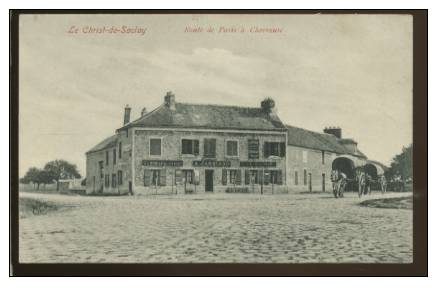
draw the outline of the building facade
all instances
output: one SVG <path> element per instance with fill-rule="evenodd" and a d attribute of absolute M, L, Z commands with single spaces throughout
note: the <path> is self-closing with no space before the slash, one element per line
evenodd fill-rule
<path fill-rule="evenodd" d="M 106 139 L 87 152 L 87 194 L 172 194 L 207 192 L 269 192 L 278 193 L 287 191 L 286 157 L 287 149 L 287 130 L 275 113 L 273 107 L 248 108 L 231 106 L 201 105 L 177 103 L 172 93 L 167 93 L 163 105 L 149 113 L 143 112 L 139 119 L 130 122 L 130 107 L 125 108 L 124 124 L 114 135 Z"/>

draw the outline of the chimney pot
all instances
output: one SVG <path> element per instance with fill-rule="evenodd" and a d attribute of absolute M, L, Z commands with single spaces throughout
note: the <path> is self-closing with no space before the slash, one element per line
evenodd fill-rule
<path fill-rule="evenodd" d="M 131 109 L 129 105 L 128 104 L 125 106 L 124 119 L 124 125 L 128 124 L 130 121 L 130 117 Z"/>
<path fill-rule="evenodd" d="M 175 95 L 170 91 L 168 91 L 164 99 L 165 104 L 170 110 L 174 110 L 176 109 L 175 104 L 176 104 L 175 99 Z"/>

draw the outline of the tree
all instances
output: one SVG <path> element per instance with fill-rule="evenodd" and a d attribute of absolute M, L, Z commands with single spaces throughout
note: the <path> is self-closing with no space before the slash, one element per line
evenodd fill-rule
<path fill-rule="evenodd" d="M 48 172 L 49 175 L 48 178 L 57 183 L 57 190 L 59 190 L 59 180 L 64 179 L 81 178 L 81 176 L 78 171 L 76 165 L 70 163 L 64 160 L 55 160 L 49 162 L 45 165 L 44 170 Z"/>
<path fill-rule="evenodd" d="M 35 167 L 31 167 L 26 173 L 24 177 L 20 179 L 20 182 L 24 184 L 27 184 L 32 183 L 35 185 L 37 184 L 39 189 L 39 177 L 41 170 Z"/>
<path fill-rule="evenodd" d="M 397 175 L 401 176 L 402 180 L 405 180 L 413 177 L 412 170 L 412 164 L 413 166 L 412 157 L 412 144 L 411 144 L 407 147 L 403 147 L 401 153 L 396 155 L 392 160 L 389 170 L 387 172 L 387 177 L 391 178 Z"/>

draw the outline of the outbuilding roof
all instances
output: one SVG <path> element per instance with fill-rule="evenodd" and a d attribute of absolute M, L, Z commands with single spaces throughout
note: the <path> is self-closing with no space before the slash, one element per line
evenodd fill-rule
<path fill-rule="evenodd" d="M 340 154 L 347 154 L 354 155 L 359 157 L 366 158 L 366 157 L 360 150 L 353 151 L 345 145 L 343 145 L 339 139 L 333 135 L 324 133 L 320 133 L 288 125 L 286 125 L 288 132 L 288 145 L 301 147 L 313 149 L 334 152 Z"/>
<path fill-rule="evenodd" d="M 204 104 L 206 105 L 181 103 L 176 102 L 174 108 L 170 108 L 164 104 L 153 111 L 146 114 L 119 129 L 120 130 L 132 127 L 161 127 L 184 128 L 228 129 L 249 130 L 265 130 L 272 131 L 276 130 L 287 131 L 284 125 L 276 114 L 264 112 L 261 108 L 218 105 Z"/>
<path fill-rule="evenodd" d="M 95 152 L 109 148 L 115 147 L 117 143 L 117 135 L 115 134 L 105 139 L 101 142 L 85 153 Z"/>

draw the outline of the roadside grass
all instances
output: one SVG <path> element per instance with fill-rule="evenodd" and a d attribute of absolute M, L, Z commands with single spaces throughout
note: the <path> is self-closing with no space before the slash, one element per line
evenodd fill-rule
<path fill-rule="evenodd" d="M 410 196 L 399 197 L 389 198 L 385 198 L 369 200 L 365 200 L 358 205 L 363 206 L 375 208 L 397 209 L 412 209 L 413 205 L 413 198 L 410 194 Z"/>

